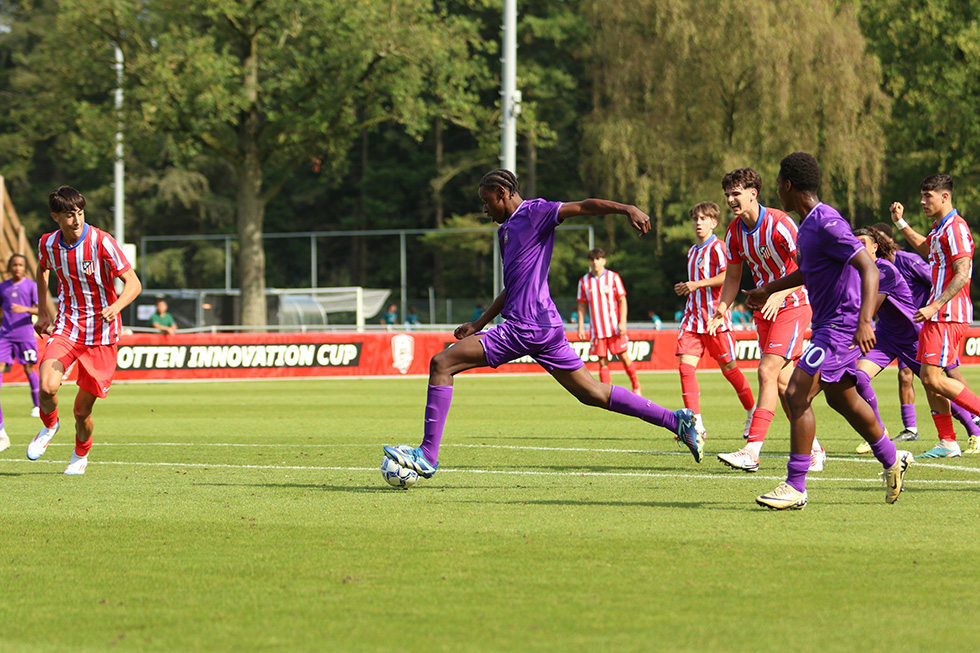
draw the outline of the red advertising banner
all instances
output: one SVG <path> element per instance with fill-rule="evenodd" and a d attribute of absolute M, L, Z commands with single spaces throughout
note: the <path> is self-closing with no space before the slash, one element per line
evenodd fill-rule
<path fill-rule="evenodd" d="M 118 351 L 116 380 L 239 379 L 252 378 L 427 375 L 430 357 L 455 342 L 451 332 L 402 331 L 398 332 L 275 334 L 141 334 L 121 337 Z M 630 332 L 629 351 L 639 370 L 676 370 L 676 331 L 635 330 Z M 735 331 L 737 361 L 742 368 L 756 368 L 760 354 L 754 330 Z M 964 339 L 961 361 L 965 364 L 980 364 L 980 328 L 970 327 Z M 478 372 L 519 373 L 545 373 L 529 356 L 496 368 L 481 368 Z M 575 331 L 568 331 L 570 343 L 590 369 L 597 370 L 597 359 L 590 355 L 590 343 L 575 340 Z M 7 382 L 26 382 L 22 366 L 15 364 L 5 378 Z M 699 366 L 714 369 L 715 363 L 705 356 Z"/>

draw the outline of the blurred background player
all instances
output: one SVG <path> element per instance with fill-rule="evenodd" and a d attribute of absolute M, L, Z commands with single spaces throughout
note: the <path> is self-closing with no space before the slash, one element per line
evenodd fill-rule
<path fill-rule="evenodd" d="M 917 362 L 918 342 L 921 326 L 914 321 L 914 315 L 919 306 L 915 303 L 904 277 L 888 259 L 893 242 L 882 232 L 873 228 L 861 228 L 853 232 L 875 262 L 879 272 L 878 296 L 875 311 L 875 334 L 876 342 L 873 348 L 857 361 L 857 390 L 871 406 L 879 423 L 887 434 L 879 413 L 876 399 L 870 381 L 894 360 L 904 361 L 908 370 L 915 375 L 920 375 L 921 365 Z M 953 403 L 950 407 L 954 416 L 966 426 L 971 437 L 976 435 L 977 427 L 969 413 Z M 942 399 L 930 393 L 926 393 L 931 406 L 941 405 Z M 871 453 L 871 446 L 864 441 L 857 449 L 858 453 Z"/>
<path fill-rule="evenodd" d="M 756 288 L 786 276 L 797 270 L 796 255 L 797 226 L 791 217 L 784 212 L 760 205 L 758 199 L 762 183 L 760 174 L 752 168 L 740 168 L 727 173 L 722 181 L 727 203 L 735 216 L 726 233 L 727 264 L 722 292 L 714 314 L 708 324 L 708 332 L 712 334 L 724 323 L 725 313 L 738 295 L 744 262 L 748 263 Z M 718 454 L 722 463 L 747 472 L 758 471 L 760 453 L 777 406 L 780 402 L 788 416 L 784 395 L 795 361 L 800 357 L 805 333 L 810 321 L 811 313 L 806 288 L 792 287 L 769 295 L 764 305 L 754 313 L 761 356 L 758 370 L 759 390 L 745 446 L 734 453 Z M 826 455 L 815 438 L 812 471 L 822 471 Z"/>
<path fill-rule="evenodd" d="M 606 254 L 601 248 L 593 248 L 588 254 L 590 271 L 579 280 L 577 294 L 577 320 L 579 340 L 585 340 L 585 309 L 587 305 L 590 317 L 592 353 L 598 357 L 600 382 L 610 384 L 609 355 L 618 355 L 631 382 L 633 392 L 639 395 L 641 390 L 634 364 L 628 353 L 627 319 L 628 309 L 625 288 L 620 275 L 614 271 L 606 269 Z"/>
<path fill-rule="evenodd" d="M 670 411 L 621 387 L 596 381 L 566 338 L 562 318 L 551 297 L 547 281 L 554 244 L 555 228 L 570 217 L 618 214 L 626 215 L 633 227 L 642 235 L 650 231 L 649 217 L 635 206 L 599 199 L 563 203 L 536 199 L 524 201 L 519 192 L 516 176 L 508 170 L 499 169 L 488 172 L 481 181 L 478 192 L 486 213 L 498 226 L 497 233 L 502 259 L 504 288 L 478 320 L 462 324 L 453 332 L 458 342 L 434 355 L 431 360 L 422 442 L 416 449 L 409 445 L 385 446 L 383 455 L 429 479 L 437 472 L 440 445 L 452 398 L 454 375 L 467 370 L 489 366 L 495 368 L 511 360 L 530 355 L 581 403 L 639 418 L 675 433 L 699 463 L 703 458 L 703 440 L 694 427 L 693 414 L 687 409 Z M 497 315 L 502 315 L 506 321 L 483 330 Z"/>
<path fill-rule="evenodd" d="M 707 322 L 715 313 L 725 275 L 727 261 L 724 245 L 714 234 L 721 208 L 713 202 L 702 202 L 691 208 L 689 214 L 693 224 L 696 242 L 689 250 L 687 267 L 689 280 L 675 284 L 674 289 L 677 295 L 688 297 L 679 327 L 676 354 L 679 359 L 679 369 L 684 405 L 695 413 L 696 426 L 703 436 L 705 432 L 700 409 L 700 391 L 695 369 L 706 351 L 717 363 L 747 412 L 744 435 L 747 435 L 751 421 L 754 399 L 748 381 L 736 364 L 734 341 L 731 334 L 732 322 L 726 312 L 725 318 L 714 334 L 708 334 Z"/>
<path fill-rule="evenodd" d="M 75 447 L 64 474 L 84 475 L 87 465 L 87 456 L 92 446 L 94 426 L 92 412 L 96 399 L 106 397 L 116 366 L 117 345 L 121 323 L 119 312 L 139 296 L 142 289 L 140 281 L 117 243 L 108 233 L 86 224 L 84 210 L 86 202 L 81 193 L 74 188 L 63 186 L 49 193 L 49 204 L 52 218 L 60 229 L 40 237 L 37 274 L 38 286 L 38 318 L 35 328 L 38 334 L 50 335 L 41 357 L 40 370 L 40 415 L 43 426 L 27 447 L 27 456 L 31 461 L 40 458 L 59 428 L 57 393 L 61 386 L 65 372 L 72 364 L 76 364 L 78 389 L 74 403 Z M 54 323 L 46 309 L 50 270 L 55 270 L 58 278 L 58 313 Z M 123 282 L 122 293 L 117 297 L 114 281 L 118 276 Z"/>
<path fill-rule="evenodd" d="M 872 320 L 878 297 L 879 271 L 866 250 L 837 211 L 819 200 L 820 171 L 815 158 L 807 153 L 795 152 L 783 158 L 777 178 L 778 195 L 785 210 L 795 212 L 801 219 L 798 237 L 798 270 L 749 293 L 749 306 L 760 306 L 770 293 L 806 283 L 813 311 L 812 335 L 807 349 L 792 374 L 785 398 L 790 411 L 791 451 L 786 480 L 769 493 L 756 497 L 757 504 L 776 510 L 802 509 L 807 505 L 806 476 L 809 469 L 816 426 L 811 404 L 814 396 L 822 389 L 829 405 L 846 419 L 872 447 L 875 457 L 883 466 L 886 485 L 885 503 L 895 503 L 902 489 L 905 473 L 912 460 L 911 452 L 897 450 L 878 422 L 872 409 L 856 390 L 857 360 L 862 353 L 866 354 L 876 345 Z"/>
<path fill-rule="evenodd" d="M 974 415 L 980 414 L 980 398 L 970 390 L 966 384 L 943 374 L 944 368 L 956 360 L 966 330 L 973 318 L 973 308 L 969 293 L 974 245 L 969 226 L 952 205 L 953 180 L 950 175 L 939 173 L 925 178 L 920 184 L 921 206 L 924 214 L 933 219 L 933 227 L 925 238 L 904 221 L 904 206 L 897 201 L 890 206 L 892 220 L 912 247 L 929 260 L 932 276 L 933 288 L 927 304 L 918 309 L 914 319 L 923 324 L 919 340 L 919 361 L 922 365 L 921 379 L 925 388 L 961 406 Z M 945 400 L 940 408 L 933 404 L 933 417 L 939 436 L 939 444 L 918 457 L 932 458 L 957 457 L 962 453 L 956 437 L 948 404 Z M 980 443 L 971 441 L 971 453 L 980 452 Z"/>
<path fill-rule="evenodd" d="M 37 287 L 34 281 L 25 277 L 27 262 L 26 257 L 20 254 L 13 254 L 8 263 L 8 271 L 10 278 L 0 283 L 0 304 L 3 314 L 0 324 L 0 363 L 3 367 L 0 373 L 8 371 L 13 364 L 22 364 L 30 386 L 33 405 L 31 416 L 35 417 L 39 416 L 38 399 L 39 379 L 33 365 L 37 362 L 36 338 L 31 317 L 37 314 Z M 0 410 L 0 452 L 8 448 L 10 443 L 3 424 L 2 410 Z"/>
<path fill-rule="evenodd" d="M 155 313 L 149 319 L 150 326 L 157 329 L 163 333 L 171 335 L 177 332 L 177 328 L 176 321 L 168 311 L 168 303 L 162 298 L 157 300 Z"/>

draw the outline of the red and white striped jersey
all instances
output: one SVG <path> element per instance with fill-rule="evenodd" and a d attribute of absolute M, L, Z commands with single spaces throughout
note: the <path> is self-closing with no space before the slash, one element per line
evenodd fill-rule
<path fill-rule="evenodd" d="M 725 247 L 716 236 L 712 235 L 704 244 L 692 246 L 689 250 L 687 266 L 689 281 L 703 281 L 718 275 L 727 268 Z M 700 333 L 707 333 L 707 322 L 715 313 L 722 289 L 721 285 L 712 287 L 702 287 L 688 295 L 683 317 L 679 329 Z M 717 330 L 724 331 L 732 329 L 730 312 L 726 311 L 723 324 Z"/>
<path fill-rule="evenodd" d="M 955 275 L 953 261 L 965 257 L 969 262 L 968 280 L 965 286 L 930 319 L 935 322 L 971 323 L 973 319 L 973 309 L 970 294 L 970 280 L 972 276 L 972 259 L 974 251 L 974 243 L 970 229 L 966 222 L 955 209 L 934 225 L 927 237 L 932 278 L 933 289 L 927 303 L 931 303 L 939 298 Z"/>
<path fill-rule="evenodd" d="M 578 286 L 577 301 L 589 305 L 590 315 L 592 340 L 620 335 L 619 324 L 619 297 L 627 295 L 620 275 L 613 271 L 606 269 L 597 277 L 589 272 L 580 279 Z"/>
<path fill-rule="evenodd" d="M 72 247 L 65 246 L 61 241 L 61 230 L 42 235 L 39 245 L 39 265 L 46 269 L 55 271 L 58 279 L 58 296 L 59 312 L 54 324 L 54 334 L 63 335 L 73 342 L 88 345 L 111 345 L 118 341 L 121 320 L 118 315 L 112 323 L 105 323 L 100 316 L 101 311 L 118 299 L 113 281 L 132 267 L 115 240 L 107 233 L 86 223 L 80 238 Z"/>
<path fill-rule="evenodd" d="M 726 235 L 726 249 L 729 263 L 747 262 L 751 271 L 756 288 L 792 273 L 798 268 L 794 256 L 796 252 L 797 225 L 789 215 L 779 210 L 760 206 L 760 217 L 754 228 L 750 231 L 741 219 L 736 219 L 729 225 Z M 805 286 L 787 296 L 781 307 L 808 305 L 809 302 Z"/>

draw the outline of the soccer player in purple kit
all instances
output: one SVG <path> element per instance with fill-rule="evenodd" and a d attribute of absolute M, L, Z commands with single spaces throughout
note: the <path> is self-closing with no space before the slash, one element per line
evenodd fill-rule
<path fill-rule="evenodd" d="M 478 319 L 461 325 L 453 333 L 459 342 L 433 356 L 431 360 L 422 444 L 416 449 L 408 445 L 384 446 L 385 456 L 427 478 L 432 478 L 439 465 L 439 449 L 452 398 L 453 376 L 466 370 L 487 366 L 495 367 L 526 355 L 531 356 L 577 399 L 584 404 L 639 418 L 671 431 L 688 447 L 697 463 L 703 460 L 703 438 L 696 432 L 692 411 L 685 409 L 670 411 L 621 387 L 598 382 L 588 371 L 565 337 L 563 321 L 551 298 L 547 280 L 554 243 L 555 228 L 570 217 L 624 214 L 641 236 L 650 230 L 649 217 L 635 206 L 599 199 L 562 203 L 540 199 L 524 200 L 519 193 L 516 176 L 508 170 L 498 169 L 486 174 L 480 182 L 479 193 L 486 214 L 499 225 L 497 232 L 503 264 L 504 289 Z M 499 313 L 506 321 L 483 330 Z"/>
<path fill-rule="evenodd" d="M 4 313 L 0 324 L 0 363 L 3 367 L 0 371 L 0 382 L 2 382 L 2 372 L 8 371 L 13 364 L 22 364 L 29 383 L 34 407 L 31 416 L 38 416 L 39 396 L 39 379 L 33 365 L 37 362 L 37 344 L 31 315 L 37 315 L 37 286 L 33 280 L 26 278 L 27 260 L 22 254 L 13 254 L 8 261 L 8 271 L 12 277 L 0 283 L 0 307 Z M 7 449 L 10 444 L 3 425 L 2 412 L 0 410 L 0 451 Z"/>
<path fill-rule="evenodd" d="M 880 273 L 878 296 L 876 307 L 875 346 L 857 361 L 857 390 L 873 408 L 878 422 L 882 424 L 875 397 L 870 381 L 894 360 L 904 362 L 910 373 L 918 377 L 922 368 L 917 360 L 919 334 L 922 326 L 913 319 L 919 307 L 904 277 L 890 259 L 894 258 L 893 243 L 882 231 L 871 228 L 855 229 L 855 235 L 875 261 Z M 951 404 L 952 413 L 972 434 L 977 429 L 969 412 L 955 404 Z M 933 393 L 927 392 L 929 403 L 937 409 L 944 406 L 945 402 Z M 866 453 L 871 451 L 870 445 L 864 444 L 857 452 Z"/>
<path fill-rule="evenodd" d="M 896 502 L 904 484 L 904 475 L 913 458 L 911 453 L 897 450 L 876 419 L 871 407 L 856 391 L 857 359 L 876 345 L 872 319 L 877 301 L 879 272 L 870 256 L 838 212 L 818 199 L 820 172 L 816 159 L 811 154 L 796 152 L 783 158 L 777 178 L 777 191 L 785 210 L 796 213 L 802 219 L 797 237 L 799 270 L 747 293 L 752 306 L 761 306 L 771 293 L 804 283 L 807 287 L 813 311 L 810 343 L 791 376 L 786 396 L 791 418 L 791 449 L 787 478 L 772 491 L 757 498 L 757 504 L 776 510 L 805 508 L 807 504 L 806 477 L 816 425 L 811 404 L 818 388 L 824 392 L 829 405 L 839 413 L 871 444 L 873 453 L 885 469 L 886 503 Z"/>

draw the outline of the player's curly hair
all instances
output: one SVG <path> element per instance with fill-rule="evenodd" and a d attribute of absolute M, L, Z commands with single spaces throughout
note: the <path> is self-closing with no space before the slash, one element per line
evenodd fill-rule
<path fill-rule="evenodd" d="M 894 244 L 890 237 L 886 237 L 884 233 L 874 227 L 861 228 L 854 229 L 853 233 L 857 237 L 863 236 L 869 238 L 878 245 L 877 257 L 882 258 L 891 259 L 894 249 Z"/>
<path fill-rule="evenodd" d="M 745 189 L 754 188 L 761 193 L 762 187 L 762 179 L 760 174 L 755 170 L 751 168 L 740 168 L 731 171 L 724 175 L 722 182 L 722 187 L 725 192 L 735 188 L 740 188 Z"/>
<path fill-rule="evenodd" d="M 816 159 L 811 154 L 803 152 L 795 152 L 786 156 L 781 160 L 779 174 L 783 180 L 789 180 L 797 191 L 804 192 L 817 192 L 821 181 L 821 173 Z"/>
<path fill-rule="evenodd" d="M 953 189 L 953 179 L 950 175 L 943 173 L 938 173 L 926 177 L 920 184 L 920 192 L 931 191 L 947 191 L 952 195 Z"/>
<path fill-rule="evenodd" d="M 479 190 L 496 188 L 500 188 L 512 194 L 519 194 L 518 184 L 516 176 L 513 172 L 505 169 L 496 169 L 485 174 L 480 183 Z"/>
<path fill-rule="evenodd" d="M 84 196 L 77 190 L 67 185 L 63 185 L 50 193 L 48 199 L 50 211 L 54 213 L 65 213 L 72 212 L 79 209 L 84 209 L 86 204 Z"/>

